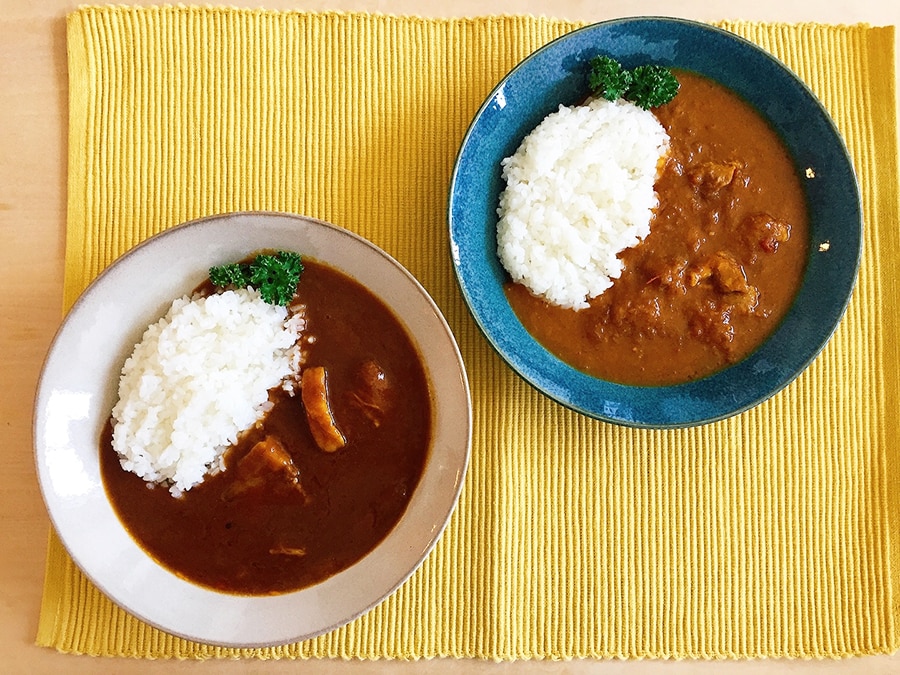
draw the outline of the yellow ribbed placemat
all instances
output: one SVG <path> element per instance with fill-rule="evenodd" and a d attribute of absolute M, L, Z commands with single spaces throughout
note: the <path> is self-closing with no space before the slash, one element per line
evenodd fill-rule
<path fill-rule="evenodd" d="M 230 651 L 186 642 L 152 629 L 116 608 L 82 576 L 51 533 L 38 643 L 71 652 L 141 656 L 388 657 L 472 656 L 485 658 L 831 656 L 893 652 L 898 648 L 898 522 L 898 414 L 898 321 L 890 305 L 898 290 L 894 275 L 900 261 L 893 27 L 723 23 L 788 62 L 822 99 L 845 136 L 860 176 L 866 221 L 862 270 L 851 305 L 833 340 L 803 376 L 771 401 L 733 419 L 696 429 L 658 432 L 620 428 L 583 418 L 541 397 L 509 371 L 487 346 L 464 307 L 449 261 L 445 207 L 452 164 L 467 124 L 493 85 L 524 56 L 577 24 L 528 16 L 441 20 L 361 14 L 275 12 L 191 7 L 81 9 L 68 18 L 70 146 L 65 305 L 109 262 L 149 234 L 198 216 L 248 208 L 306 213 L 357 231 L 394 254 L 432 292 L 459 340 L 471 378 L 475 423 L 472 459 L 460 503 L 445 535 L 419 571 L 392 598 L 348 626 L 310 642 L 265 650 Z"/>

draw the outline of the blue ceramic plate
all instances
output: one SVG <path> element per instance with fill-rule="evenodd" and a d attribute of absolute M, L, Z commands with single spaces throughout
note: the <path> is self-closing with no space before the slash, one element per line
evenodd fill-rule
<path fill-rule="evenodd" d="M 600 23 L 576 30 L 544 46 L 515 67 L 496 87 L 475 116 L 460 149 L 450 187 L 449 210 L 451 253 L 459 284 L 474 317 L 489 342 L 519 375 L 552 399 L 591 417 L 631 426 L 652 427 L 683 427 L 719 420 L 748 409 L 777 393 L 803 371 L 828 341 L 843 314 L 856 278 L 861 248 L 861 214 L 859 189 L 847 150 L 829 115 L 808 88 L 778 60 L 742 38 L 708 25 L 672 18 L 631 18 Z M 601 52 L 617 59 L 629 68 L 647 62 L 695 71 L 722 83 L 752 103 L 781 135 L 802 177 L 810 167 L 816 177 L 804 180 L 810 219 L 809 257 L 805 277 L 791 310 L 773 335 L 746 359 L 709 377 L 676 386 L 636 387 L 603 381 L 568 366 L 543 348 L 522 326 L 507 301 L 502 287 L 507 277 L 496 254 L 497 205 L 503 185 L 500 161 L 515 152 L 523 137 L 560 104 L 573 105 L 587 95 L 587 62 Z"/>

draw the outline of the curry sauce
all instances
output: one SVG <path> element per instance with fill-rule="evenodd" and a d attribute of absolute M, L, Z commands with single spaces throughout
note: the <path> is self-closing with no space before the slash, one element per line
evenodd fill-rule
<path fill-rule="evenodd" d="M 313 585 L 352 565 L 377 546 L 399 521 L 421 477 L 431 440 L 432 415 L 428 379 L 417 349 L 392 311 L 360 284 L 332 268 L 307 258 L 296 301 L 304 304 L 308 324 L 307 365 L 327 375 L 329 406 L 345 443 L 340 447 L 320 448 L 299 397 L 275 390 L 269 396 L 274 406 L 258 427 L 247 432 L 225 455 L 225 468 L 176 499 L 165 486 L 152 485 L 122 468 L 111 444 L 111 425 L 107 425 L 100 447 L 102 479 L 114 508 L 127 530 L 149 555 L 178 575 L 204 586 L 238 594 L 268 594 L 286 592 Z"/>
<path fill-rule="evenodd" d="M 525 328 L 546 348 L 574 367 L 602 379 L 636 385 L 665 385 L 693 380 L 713 373 L 747 356 L 768 337 L 788 310 L 802 280 L 808 246 L 808 230 L 805 198 L 794 163 L 777 134 L 750 105 L 717 83 L 691 72 L 676 71 L 681 88 L 673 101 L 653 111 L 670 135 L 670 152 L 655 186 L 660 200 L 645 241 L 621 254 L 624 270 L 613 286 L 580 311 L 557 307 L 531 294 L 523 285 L 507 283 L 506 295 Z"/>

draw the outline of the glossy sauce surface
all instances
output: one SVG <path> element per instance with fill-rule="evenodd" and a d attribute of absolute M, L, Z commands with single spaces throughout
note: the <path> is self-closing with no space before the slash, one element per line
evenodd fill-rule
<path fill-rule="evenodd" d="M 532 295 L 524 286 L 507 282 L 506 294 L 523 325 L 541 344 L 575 368 L 606 380 L 639 385 L 665 385 L 701 378 L 745 357 L 763 342 L 787 312 L 802 279 L 808 245 L 806 205 L 799 176 L 781 140 L 756 111 L 730 91 L 705 77 L 677 70 L 681 90 L 672 102 L 653 111 L 670 135 L 671 151 L 656 185 L 660 201 L 647 239 L 621 254 L 626 269 L 609 290 L 592 300 L 589 308 L 579 311 L 560 308 Z"/>
<path fill-rule="evenodd" d="M 307 333 L 316 339 L 308 348 L 307 365 L 325 367 L 331 411 L 347 445 L 333 452 L 325 452 L 314 443 L 299 393 L 294 398 L 280 392 L 270 397 L 275 405 L 261 426 L 247 433 L 226 455 L 227 470 L 210 477 L 177 499 L 164 487 L 149 487 L 141 478 L 122 469 L 111 445 L 109 424 L 101 442 L 101 468 L 105 487 L 118 515 L 137 542 L 160 563 L 188 580 L 223 591 L 245 594 L 281 593 L 312 585 L 348 567 L 373 549 L 391 530 L 403 514 L 422 473 L 431 438 L 431 410 L 428 380 L 417 350 L 392 312 L 366 289 L 331 267 L 306 259 L 297 299 L 306 305 Z M 288 454 L 281 459 L 265 458 L 252 464 L 259 448 Z M 291 464 L 291 473 L 281 470 Z"/>

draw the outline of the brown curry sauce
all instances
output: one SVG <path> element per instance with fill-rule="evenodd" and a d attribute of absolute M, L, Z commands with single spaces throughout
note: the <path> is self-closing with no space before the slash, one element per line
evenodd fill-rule
<path fill-rule="evenodd" d="M 670 153 L 656 186 L 660 202 L 651 224 L 651 233 L 643 242 L 621 254 L 625 271 L 606 292 L 590 301 L 590 308 L 579 311 L 557 307 L 531 294 L 523 285 L 507 283 L 506 294 L 525 328 L 546 348 L 576 368 L 603 379 L 637 385 L 662 385 L 697 380 L 745 357 L 763 342 L 789 309 L 804 272 L 808 243 L 806 202 L 797 172 L 779 137 L 750 105 L 722 86 L 702 76 L 684 71 L 675 71 L 681 87 L 673 101 L 653 111 L 670 135 Z"/>
<path fill-rule="evenodd" d="M 146 552 L 172 572 L 201 585 L 237 594 L 266 594 L 286 592 L 313 585 L 352 565 L 373 549 L 398 523 L 422 474 L 431 439 L 431 410 L 428 380 L 416 348 L 392 312 L 359 283 L 325 265 L 304 258 L 305 270 L 298 288 L 298 301 L 307 304 L 308 334 L 316 336 L 308 351 L 308 366 L 325 366 L 331 409 L 347 445 L 329 453 L 316 446 L 299 395 L 271 394 L 275 406 L 261 425 L 247 433 L 226 455 L 226 470 L 210 477 L 177 499 L 163 486 L 150 486 L 139 477 L 122 469 L 112 445 L 110 424 L 101 439 L 101 472 L 108 496 L 125 527 Z M 264 470 L 258 485 L 253 475 L 242 470 L 260 447 L 283 451 L 291 472 Z"/>

